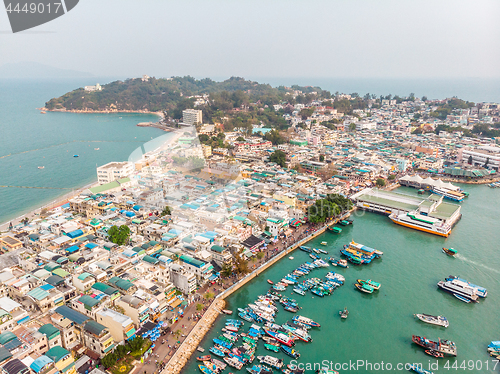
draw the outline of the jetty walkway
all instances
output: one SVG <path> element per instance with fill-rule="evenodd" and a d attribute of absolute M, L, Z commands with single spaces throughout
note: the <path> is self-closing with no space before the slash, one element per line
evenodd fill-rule
<path fill-rule="evenodd" d="M 245 285 L 267 269 L 302 245 L 322 234 L 331 226 L 342 220 L 347 219 L 356 208 L 354 208 L 340 217 L 329 222 L 312 233 L 291 245 L 247 275 L 238 282 L 231 286 L 215 297 L 213 302 L 205 313 L 174 354 L 161 372 L 163 374 L 179 374 L 182 370 L 202 340 L 224 308 L 225 304 L 224 299 Z"/>

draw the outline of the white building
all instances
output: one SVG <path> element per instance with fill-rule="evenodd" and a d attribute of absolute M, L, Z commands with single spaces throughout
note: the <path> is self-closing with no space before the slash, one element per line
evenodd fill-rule
<path fill-rule="evenodd" d="M 375 130 L 377 125 L 376 126 L 376 122 L 370 121 L 359 121 L 357 122 L 356 123 L 356 131 L 369 130 Z"/>
<path fill-rule="evenodd" d="M 97 168 L 97 175 L 99 184 L 104 184 L 112 182 L 119 179 L 124 178 L 132 174 L 134 170 L 134 164 L 130 162 L 111 162 Z"/>
<path fill-rule="evenodd" d="M 183 123 L 193 125 L 197 123 L 200 124 L 202 123 L 202 112 L 201 110 L 189 109 L 185 109 L 187 110 L 183 110 Z"/>
<path fill-rule="evenodd" d="M 490 169 L 499 170 L 500 162 L 500 147 L 487 145 L 471 148 L 469 147 L 459 150 L 458 155 L 458 161 L 464 164 L 470 164 L 474 166 L 480 167 L 484 167 Z"/>
<path fill-rule="evenodd" d="M 84 89 L 85 91 L 90 92 L 98 91 L 102 91 L 102 86 L 98 83 L 97 82 L 95 86 L 85 86 Z"/>

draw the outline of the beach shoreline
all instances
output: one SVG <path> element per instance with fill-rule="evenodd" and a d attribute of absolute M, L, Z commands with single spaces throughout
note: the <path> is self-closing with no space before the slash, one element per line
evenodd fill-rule
<path fill-rule="evenodd" d="M 52 201 L 29 211 L 13 219 L 8 220 L 4 222 L 0 222 L 0 233 L 9 231 L 9 225 L 11 222 L 14 226 L 20 223 L 23 219 L 27 218 L 31 220 L 39 217 L 42 210 L 45 209 L 49 211 L 68 202 L 71 199 L 79 195 L 84 191 L 95 186 L 99 185 L 96 178 L 93 182 L 77 188 L 68 193 L 64 194 Z M 156 148 L 152 153 L 157 153 L 163 151 L 178 140 L 183 135 L 183 131 L 172 131 L 175 135 L 170 138 L 169 141 Z"/>

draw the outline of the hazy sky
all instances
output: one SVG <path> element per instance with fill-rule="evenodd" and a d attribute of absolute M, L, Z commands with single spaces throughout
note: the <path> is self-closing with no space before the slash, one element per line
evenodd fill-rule
<path fill-rule="evenodd" d="M 0 9 L 0 65 L 11 62 L 34 61 L 57 67 L 89 72 L 98 76 L 138 76 L 144 74 L 159 76 L 186 75 L 217 78 L 233 76 L 256 77 L 374 77 L 412 78 L 445 77 L 500 77 L 500 0 L 329 0 L 325 1 L 305 0 L 201 0 L 80 0 L 79 4 L 69 13 L 49 23 L 26 32 L 11 34 L 5 9 Z"/>

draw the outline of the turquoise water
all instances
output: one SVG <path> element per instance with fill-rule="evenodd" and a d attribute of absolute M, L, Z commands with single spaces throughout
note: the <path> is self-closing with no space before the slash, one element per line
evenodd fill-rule
<path fill-rule="evenodd" d="M 43 115 L 35 108 L 44 106 L 45 101 L 89 82 L 67 80 L 58 82 L 50 81 L 33 82 L 23 81 L 0 80 L 0 162 L 0 186 L 30 186 L 64 188 L 65 189 L 33 189 L 0 187 L 0 223 L 7 221 L 53 200 L 62 195 L 96 180 L 96 167 L 111 161 L 124 161 L 138 147 L 165 133 L 159 129 L 136 127 L 137 123 L 157 120 L 157 115 L 141 114 L 100 114 L 48 113 Z M 44 170 L 39 170 L 37 166 L 44 166 Z M 73 158 L 76 153 L 79 157 Z"/>
<path fill-rule="evenodd" d="M 462 205 L 463 216 L 448 239 L 397 226 L 386 217 L 372 213 L 358 212 L 354 215 L 354 225 L 344 228 L 340 235 L 325 233 L 309 243 L 313 247 L 321 247 L 320 242 L 327 241 L 330 254 L 338 258 L 339 248 L 353 239 L 358 242 L 383 251 L 384 255 L 370 264 L 342 269 L 337 267 L 315 270 L 305 277 L 321 277 L 332 269 L 346 276 L 346 283 L 330 296 L 323 298 L 314 297 L 309 293 L 303 296 L 287 291 L 303 308 L 300 313 L 320 323 L 322 328 L 311 330 L 313 343 L 297 342 L 296 347 L 301 354 L 300 363 L 320 363 L 324 360 L 340 363 L 359 360 L 365 360 L 371 363 L 392 363 L 394 372 L 398 363 L 421 363 L 428 366 L 430 357 L 420 348 L 411 343 L 411 336 L 415 334 L 434 339 L 440 338 L 453 340 L 457 345 L 459 357 L 449 359 L 449 365 L 469 364 L 468 360 L 482 361 L 481 371 L 475 366 L 472 371 L 444 367 L 448 359 L 440 359 L 438 372 L 462 372 L 477 373 L 494 372 L 493 363 L 486 352 L 486 346 L 493 340 L 500 340 L 498 324 L 500 273 L 500 258 L 497 253 L 500 236 L 497 220 L 500 204 L 498 198 L 500 191 L 483 186 L 464 186 L 472 194 Z M 307 254 L 298 250 L 293 252 L 294 260 L 284 259 L 228 298 L 228 309 L 235 310 L 253 301 L 268 290 L 267 279 L 278 280 L 304 262 L 310 260 Z M 489 295 L 478 304 L 466 304 L 437 289 L 436 282 L 450 274 L 461 276 L 488 289 Z M 441 314 L 449 319 L 451 325 L 447 329 L 424 324 L 414 318 L 413 313 Z M 353 288 L 353 284 L 358 278 L 369 279 L 382 283 L 381 289 L 370 295 L 362 294 Z M 201 346 L 209 348 L 214 337 L 218 336 L 226 318 L 221 316 L 216 322 L 212 333 L 205 338 Z M 459 252 L 458 258 L 450 258 L 441 252 L 443 246 L 456 248 Z M 280 308 L 276 322 L 282 324 L 294 315 Z M 269 354 L 281 357 L 288 363 L 291 359 L 282 353 L 273 354 L 263 348 L 260 341 L 257 354 Z M 194 357 L 183 373 L 199 373 Z M 348 319 L 342 321 L 337 312 L 346 306 L 350 312 Z M 361 367 L 359 373 L 382 372 Z M 402 187 L 400 191 L 416 194 L 416 190 Z M 338 370 L 343 374 L 351 370 Z"/>

